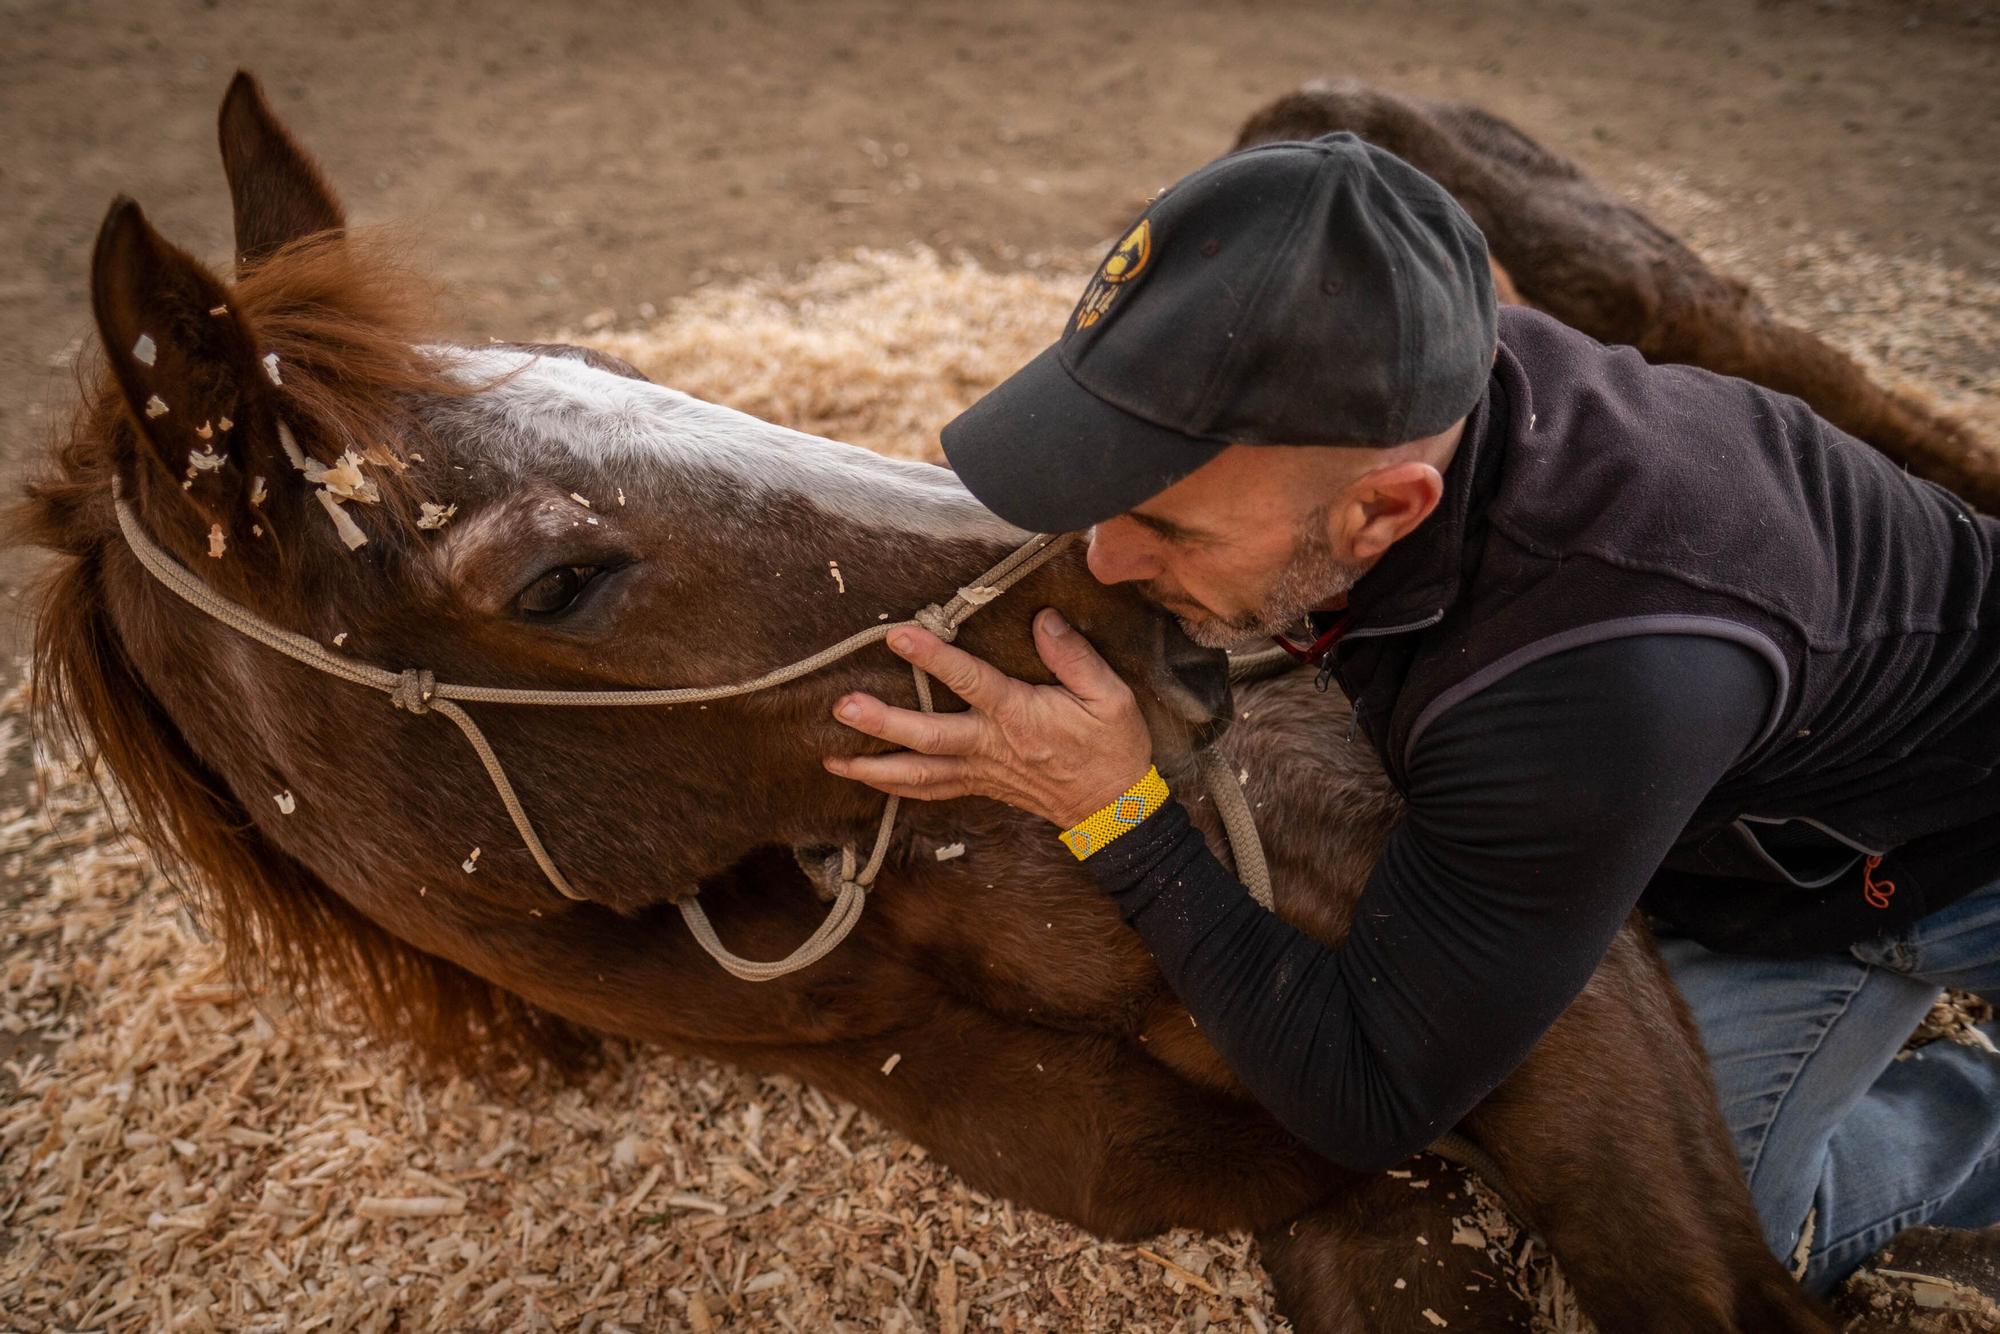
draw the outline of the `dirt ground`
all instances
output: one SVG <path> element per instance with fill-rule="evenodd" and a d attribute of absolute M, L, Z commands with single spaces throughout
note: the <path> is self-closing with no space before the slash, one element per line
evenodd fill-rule
<path fill-rule="evenodd" d="M 915 240 L 1007 268 L 1041 251 L 1097 244 L 1148 194 L 1219 151 L 1251 108 L 1313 76 L 1342 74 L 1483 104 L 1572 155 L 1610 186 L 1642 196 L 1668 179 L 1721 206 L 1743 245 L 1730 260 L 1786 293 L 1776 254 L 1802 237 L 1836 231 L 1887 260 L 1919 260 L 1990 277 L 2000 270 L 2000 8 L 1979 0 L 1635 0 L 1302 4 L 1167 0 L 1135 5 L 1036 0 L 964 5 L 890 0 L 747 0 L 743 3 L 320 3 L 248 5 L 227 0 L 0 0 L 0 251 L 12 259 L 0 287 L 0 469 L 15 477 L 71 402 L 70 358 L 88 328 L 86 262 L 91 235 L 114 192 L 136 196 L 168 235 L 206 257 L 228 254 L 228 215 L 211 115 L 232 69 L 250 67 L 330 170 L 357 221 L 406 223 L 419 253 L 445 282 L 457 331 L 523 337 L 560 326 L 633 320 L 709 278 Z M 1990 342 L 1953 373 L 1994 380 Z M 0 566 L 10 591 L 23 565 Z"/>

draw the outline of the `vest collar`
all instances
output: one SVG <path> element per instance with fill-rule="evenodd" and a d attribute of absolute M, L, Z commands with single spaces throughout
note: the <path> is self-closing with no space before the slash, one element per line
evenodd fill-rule
<path fill-rule="evenodd" d="M 1349 592 L 1345 613 L 1349 626 L 1341 642 L 1417 631 L 1438 623 L 1458 597 L 1465 577 L 1468 539 L 1481 524 L 1483 504 L 1497 486 L 1509 438 L 1533 420 L 1527 380 L 1518 361 L 1502 343 L 1485 393 L 1469 416 L 1464 434 L 1444 477 L 1444 494 L 1437 509 L 1414 530 L 1392 546 Z M 1342 612 L 1321 612 L 1311 618 L 1316 628 L 1341 616 Z"/>

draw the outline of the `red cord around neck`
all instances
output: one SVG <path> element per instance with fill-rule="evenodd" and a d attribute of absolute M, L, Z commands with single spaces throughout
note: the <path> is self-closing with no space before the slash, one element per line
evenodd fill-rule
<path fill-rule="evenodd" d="M 1301 662 L 1316 667 L 1323 667 L 1329 653 L 1348 629 L 1348 617 L 1344 615 L 1314 640 L 1310 646 L 1302 646 L 1294 643 L 1282 635 L 1273 635 L 1272 640 Z"/>

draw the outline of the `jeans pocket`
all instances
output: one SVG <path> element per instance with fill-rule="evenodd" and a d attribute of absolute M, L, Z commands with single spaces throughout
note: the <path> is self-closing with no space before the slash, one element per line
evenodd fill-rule
<path fill-rule="evenodd" d="M 1860 962 L 1894 972 L 1905 974 L 1913 972 L 1917 963 L 1917 952 L 1914 940 L 1916 928 L 1912 925 L 1852 945 L 1849 949 L 1850 955 Z"/>
<path fill-rule="evenodd" d="M 1912 921 L 1900 936 L 1909 960 L 1908 972 L 1992 999 L 2000 999 L 2000 880 L 1989 867 L 1984 882 L 1936 911 Z"/>

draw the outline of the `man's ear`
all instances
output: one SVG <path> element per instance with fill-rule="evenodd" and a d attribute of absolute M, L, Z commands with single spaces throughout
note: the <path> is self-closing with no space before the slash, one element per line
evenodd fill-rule
<path fill-rule="evenodd" d="M 274 359 L 260 360 L 255 337 L 225 284 L 195 259 L 159 237 L 135 202 L 121 196 L 113 203 L 102 224 L 93 255 L 91 287 L 93 309 L 105 353 L 141 447 L 156 469 L 150 479 L 183 496 L 207 525 L 220 525 L 226 537 L 243 536 L 265 500 L 265 478 L 274 484 L 279 461 L 275 391 L 281 372 Z"/>
<path fill-rule="evenodd" d="M 239 69 L 227 92 L 218 115 L 219 140 L 233 205 L 238 273 L 292 241 L 315 234 L 344 231 L 345 213 L 316 162 L 297 142 L 271 109 L 255 77 Z"/>
<path fill-rule="evenodd" d="M 1344 503 L 1336 508 L 1334 521 L 1339 527 L 1333 535 L 1336 553 L 1355 562 L 1372 562 L 1429 516 L 1442 499 L 1444 484 L 1441 472 L 1430 463 L 1407 459 L 1366 473 L 1350 485 Z"/>

